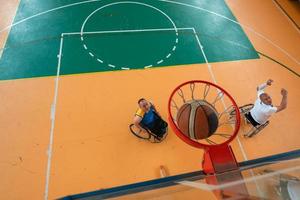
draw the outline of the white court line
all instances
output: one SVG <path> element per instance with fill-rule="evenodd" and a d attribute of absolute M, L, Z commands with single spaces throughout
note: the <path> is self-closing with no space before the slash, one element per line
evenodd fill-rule
<path fill-rule="evenodd" d="M 83 41 L 83 35 L 94 34 L 100 34 L 111 33 L 109 34 L 118 33 L 125 33 L 144 32 L 165 31 L 176 31 L 177 36 L 178 35 L 178 31 L 191 30 L 195 29 L 192 27 L 185 27 L 177 28 L 172 27 L 174 28 L 167 28 L 149 29 L 132 29 L 116 30 L 102 31 L 84 32 L 66 32 L 61 34 L 64 36 L 69 36 L 76 35 L 80 35 L 81 41 Z M 98 62 L 103 63 L 105 62 L 100 59 L 95 57 L 95 55 L 90 52 L 89 53 L 90 56 L 95 58 Z M 162 59 L 155 63 L 157 64 L 161 64 L 164 60 Z M 153 65 L 149 65 L 144 67 L 145 69 L 148 68 L 153 67 Z M 107 65 L 110 67 L 116 68 L 115 67 L 117 66 L 110 64 Z M 86 51 L 88 48 L 84 43 L 83 46 Z M 172 49 L 173 53 L 176 49 L 176 46 L 175 45 Z M 171 55 L 171 53 L 170 53 L 164 58 L 169 58 Z M 126 70 L 131 68 L 129 68 L 123 67 L 120 68 Z M 178 39 L 177 37 L 175 43 L 178 44 Z"/>
<path fill-rule="evenodd" d="M 185 27 L 183 28 L 176 28 L 178 29 L 173 28 L 169 28 L 151 29 L 139 29 L 127 30 L 129 29 L 123 30 L 118 30 L 106 31 L 102 31 L 82 32 L 83 35 L 93 34 L 97 34 L 114 33 L 120 33 L 143 32 L 147 32 L 162 31 L 166 31 L 171 30 L 169 31 L 180 30 L 190 30 L 194 29 L 189 27 Z M 82 33 L 80 32 L 66 32 L 61 34 L 65 35 L 63 36 L 68 35 L 79 35 Z"/>
<path fill-rule="evenodd" d="M 154 65 L 147 65 L 149 66 L 145 66 L 144 68 L 150 68 Z"/>
<path fill-rule="evenodd" d="M 250 31 L 254 33 L 268 42 L 281 51 L 285 54 L 291 59 L 295 62 L 299 64 L 299 61 L 293 57 L 286 51 L 267 38 L 267 37 L 257 32 L 253 29 L 249 27 L 237 22 L 217 13 L 198 7 L 191 5 L 183 3 L 173 1 L 165 0 L 157 0 L 163 2 L 176 4 L 185 6 L 190 7 L 201 10 L 220 17 L 230 21 L 248 29 Z M 17 25 L 25 22 L 34 18 L 56 11 L 63 9 L 72 7 L 74 6 L 86 4 L 96 2 L 100 2 L 103 0 L 89 0 L 85 1 L 69 4 L 62 6 L 61 6 L 44 11 L 25 18 L 12 24 L 7 26 L 4 28 L 0 30 L 0 33 L 2 33 L 10 28 L 11 28 Z M 56 82 L 57 86 L 58 84 L 58 79 Z M 178 35 L 178 33 L 175 34 Z"/>
<path fill-rule="evenodd" d="M 101 10 L 108 7 L 121 4 L 135 4 L 147 7 L 153 9 L 161 14 L 169 20 L 169 22 L 171 22 L 173 29 L 175 32 L 175 33 L 179 33 L 178 32 L 175 22 L 164 12 L 158 8 L 154 6 L 144 3 L 132 1 L 118 1 L 120 2 L 109 3 L 111 4 L 106 4 L 98 8 L 89 14 L 82 24 L 80 34 L 82 38 L 84 30 L 86 24 L 91 17 L 96 13 Z M 84 44 L 85 44 L 84 40 L 84 36 L 82 41 L 83 43 Z M 137 30 L 132 31 L 131 29 L 131 32 L 136 32 Z M 176 34 L 176 38 L 177 40 L 178 35 Z M 149 31 L 151 31 L 151 29 L 146 30 Z M 110 31 L 110 33 L 115 33 L 111 31 Z M 125 32 L 127 31 L 123 31 L 121 32 Z M 176 46 L 176 42 L 175 45 L 173 46 Z M 158 62 L 160 62 L 159 60 Z M 174 49 L 173 50 L 174 52 Z"/>
<path fill-rule="evenodd" d="M 209 63 L 205 53 L 203 49 L 203 47 L 195 30 L 194 28 L 193 31 L 195 35 L 197 42 L 204 58 L 210 74 L 212 78 L 214 83 L 217 84 L 217 82 L 213 72 L 210 64 Z M 242 152 L 242 154 L 244 158 L 244 160 L 248 160 L 247 156 L 243 147 L 241 143 L 238 134 L 237 137 L 238 143 Z M 225 109 L 226 109 L 226 106 L 224 101 L 222 97 L 222 103 Z"/>
<path fill-rule="evenodd" d="M 212 69 L 211 65 L 209 63 L 205 53 L 203 49 L 203 46 L 200 41 L 195 29 L 193 29 L 193 31 L 195 35 L 197 42 L 204 58 L 210 74 L 212 78 L 214 83 L 217 84 L 217 82 Z M 248 158 L 245 151 L 243 146 L 241 142 L 238 133 L 236 137 L 241 151 L 244 158 L 244 160 L 248 160 Z M 259 194 L 262 194 L 262 192 L 256 180 L 254 180 Z M 227 107 L 224 101 L 223 96 L 221 99 L 223 106 L 226 111 Z M 251 175 L 254 177 L 255 175 L 253 171 L 254 170 L 250 170 Z M 219 89 L 218 90 L 217 88 L 218 92 L 220 92 Z M 230 126 L 233 128 L 233 125 Z"/>
<path fill-rule="evenodd" d="M 156 63 L 159 64 L 163 62 L 163 60 L 161 60 Z"/>
<path fill-rule="evenodd" d="M 292 60 L 298 64 L 300 64 L 300 62 L 295 58 L 289 54 L 289 53 L 279 46 L 265 36 L 256 31 L 252 28 L 248 26 L 242 24 L 238 22 L 227 17 L 212 11 L 199 7 L 184 3 L 172 1 L 170 0 L 158 0 L 158 1 L 170 3 L 181 5 L 193 8 L 204 11 L 222 18 L 227 20 L 231 22 L 239 25 L 247 29 L 265 40 L 271 44 L 282 52 Z"/>
<path fill-rule="evenodd" d="M 6 44 L 6 42 L 10 34 L 11 28 L 8 30 L 8 31 L 7 35 L 5 39 L 5 41 L 3 41 L 3 45 L 0 49 L 0 61 L 2 57 L 2 55 L 3 54 Z M 10 24 L 10 25 L 12 28 L 13 23 L 15 20 L 17 13 L 17 12 L 19 8 L 20 3 L 18 3 L 18 5 L 16 9 L 15 10 L 14 15 Z"/>
<path fill-rule="evenodd" d="M 51 9 L 38 13 L 29 17 L 28 17 L 16 22 L 17 23 L 10 24 L 12 25 L 7 26 L 1 30 L 0 29 L 0 33 L 1 33 L 10 28 L 19 24 L 27 21 L 31 19 L 48 13 L 56 11 L 62 9 L 75 6 L 78 5 L 89 3 L 95 2 L 99 2 L 103 0 L 88 0 L 86 1 L 85 1 L 69 4 L 62 6 L 61 6 Z"/>
<path fill-rule="evenodd" d="M 103 61 L 99 59 L 97 59 L 98 62 L 103 63 Z"/>
<path fill-rule="evenodd" d="M 180 5 L 181 5 L 193 8 L 212 14 L 230 21 L 243 27 L 248 29 L 250 31 L 262 38 L 278 49 L 285 54 L 292 60 L 298 64 L 300 64 L 300 62 L 292 56 L 289 53 L 279 46 L 265 36 L 256 31 L 250 27 L 242 24 L 238 22 L 227 17 L 212 11 L 199 7 L 184 3 L 177 2 L 168 0 L 156 0 L 158 1 Z M 44 11 L 26 18 L 25 18 L 2 29 L 0 32 L 1 33 L 10 28 L 19 24 L 27 21 L 33 18 L 52 12 L 62 9 L 78 5 L 90 3 L 95 2 L 99 2 L 103 0 L 86 0 L 88 1 L 84 1 L 76 3 L 69 4 L 62 6 L 57 7 L 49 10 Z M 178 35 L 178 33 L 175 34 Z"/>
<path fill-rule="evenodd" d="M 49 185 L 51 168 L 52 155 L 53 147 L 54 131 L 55 125 L 56 109 L 58 93 L 59 82 L 60 70 L 62 53 L 63 43 L 63 35 L 61 35 L 60 46 L 59 50 L 58 61 L 57 72 L 55 80 L 55 86 L 53 102 L 51 106 L 51 114 L 50 118 L 51 122 L 50 135 L 48 150 L 47 152 L 48 156 L 47 164 L 46 177 L 45 190 L 44 195 L 44 199 L 47 200 L 48 200 Z"/>
<path fill-rule="evenodd" d="M 273 5 L 274 3 L 277 8 L 286 18 L 292 25 L 299 34 L 300 32 L 298 28 L 297 28 L 293 22 L 287 15 L 277 4 L 274 0 L 272 0 L 273 3 Z"/>
<path fill-rule="evenodd" d="M 0 48 L 0 59 L 1 59 L 4 49 L 5 48 Z M 3 46 L 5 46 L 4 44 Z"/>

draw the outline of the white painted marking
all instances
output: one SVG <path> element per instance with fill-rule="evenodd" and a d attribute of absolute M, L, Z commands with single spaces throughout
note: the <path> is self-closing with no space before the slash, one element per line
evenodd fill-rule
<path fill-rule="evenodd" d="M 265 40 L 271 44 L 285 54 L 291 59 L 298 64 L 300 64 L 300 61 L 299 61 L 282 48 L 269 39 L 265 36 L 256 31 L 252 28 L 248 26 L 242 24 L 238 22 L 227 17 L 212 11 L 199 7 L 184 3 L 168 0 L 158 0 L 158 1 L 170 3 L 181 5 L 193 8 L 209 13 L 217 16 L 227 20 L 231 22 L 239 25 L 247 29 Z"/>
<path fill-rule="evenodd" d="M 7 26 L 1 30 L 0 29 L 0 33 L 1 33 L 10 28 L 19 24 L 27 21 L 31 19 L 48 13 L 56 11 L 62 9 L 78 5 L 83 4 L 95 2 L 101 1 L 103 0 L 86 0 L 88 1 L 77 2 L 79 3 L 66 4 L 68 5 L 61 6 L 51 9 L 38 13 L 29 17 L 23 19 L 12 24 L 8 26 Z"/>
<path fill-rule="evenodd" d="M 292 20 L 288 17 L 286 13 L 284 12 L 283 11 L 277 4 L 274 0 L 272 0 L 272 1 L 280 12 L 283 14 L 290 23 L 295 29 L 298 33 L 300 33 L 299 29 L 296 27 Z"/>
<path fill-rule="evenodd" d="M 81 41 L 83 41 L 83 36 L 79 37 L 81 38 Z"/>
<path fill-rule="evenodd" d="M 125 67 L 121 67 L 121 69 L 126 70 L 130 70 L 130 68 Z"/>
<path fill-rule="evenodd" d="M 176 49 L 176 46 L 174 46 L 172 50 L 173 51 L 177 50 Z"/>
<path fill-rule="evenodd" d="M 109 67 L 113 68 L 117 67 L 115 65 L 109 64 L 108 65 Z"/>
<path fill-rule="evenodd" d="M 105 5 L 99 8 L 98 8 L 89 14 L 87 18 L 84 21 L 81 27 L 80 35 L 82 36 L 84 33 L 84 31 L 85 25 L 90 18 L 92 16 L 97 12 L 107 7 L 120 4 L 135 4 L 145 6 L 153 9 L 157 11 L 166 17 L 171 23 L 173 27 L 174 28 L 156 29 L 150 29 L 132 30 L 122 30 L 106 31 L 102 31 L 102 33 L 110 33 L 129 32 L 142 32 L 149 31 L 173 30 L 176 32 L 174 33 L 178 33 L 178 30 L 174 22 L 166 13 L 159 9 L 155 7 L 148 4 L 143 3 L 139 2 L 129 1 L 125 1 L 121 2 L 116 2 L 108 4 Z M 87 48 L 87 46 L 84 42 L 84 36 L 83 38 L 83 44 L 86 46 L 83 48 Z M 93 34 L 97 32 L 95 32 L 88 32 L 88 34 Z M 159 64 L 163 62 L 163 60 L 161 60 L 157 62 Z M 93 57 L 94 57 L 92 53 L 91 55 L 92 51 L 88 53 Z M 173 51 L 176 49 L 176 46 L 174 46 Z M 176 43 L 178 42 L 178 38 L 176 38 Z"/>
<path fill-rule="evenodd" d="M 165 57 L 168 58 L 171 56 L 171 53 L 170 53 Z"/>
<path fill-rule="evenodd" d="M 159 9 L 155 7 L 148 4 L 143 3 L 139 2 L 129 1 L 125 1 L 123 2 L 116 2 L 108 4 L 105 5 L 93 11 L 85 20 L 82 25 L 81 30 L 81 34 L 83 34 L 83 31 L 86 23 L 92 15 L 93 15 L 97 12 L 102 9 L 113 5 L 124 4 L 135 4 L 145 6 L 153 9 L 159 12 L 165 16 L 172 24 L 173 27 L 176 32 L 177 32 L 177 28 L 175 24 L 171 18 L 165 13 Z"/>
<path fill-rule="evenodd" d="M 157 62 L 157 64 L 161 64 L 164 60 L 161 60 Z"/>
<path fill-rule="evenodd" d="M 213 72 L 210 64 L 209 63 L 205 53 L 202 46 L 202 49 L 201 47 L 202 45 L 199 39 L 197 34 L 196 33 L 195 29 L 193 30 L 194 32 L 196 37 L 197 43 L 198 43 L 201 50 L 203 56 L 207 65 L 209 72 L 212 78 L 214 83 L 217 84 L 217 82 Z M 244 158 L 244 160 L 248 160 L 246 153 L 238 135 L 236 137 L 241 151 Z M 221 100 L 223 106 L 226 111 L 227 107 L 224 101 L 223 96 Z M 256 187 L 259 193 L 261 193 L 261 190 L 257 182 L 255 180 L 256 186 Z M 251 175 L 254 176 L 254 174 L 253 170 L 250 170 Z M 234 129 L 233 125 L 231 125 L 232 129 Z M 218 93 L 220 92 L 218 88 Z"/>
<path fill-rule="evenodd" d="M 79 35 L 98 34 L 115 33 L 127 33 L 142 32 L 146 32 L 163 31 L 169 31 L 176 30 L 173 28 L 161 28 L 157 29 L 134 29 L 116 30 L 102 31 L 82 32 L 67 32 L 63 34 L 66 35 Z M 177 28 L 177 30 L 191 30 L 194 28 L 186 27 L 187 28 L 181 27 L 183 28 Z M 178 32 L 176 32 L 177 34 L 178 36 Z"/>
<path fill-rule="evenodd" d="M 48 196 L 50 179 L 52 153 L 53 149 L 54 131 L 55 123 L 56 109 L 58 93 L 59 81 L 60 72 L 61 62 L 61 56 L 59 56 L 58 59 L 57 73 L 56 75 L 55 82 L 55 86 L 53 102 L 51 106 L 51 114 L 50 118 L 51 122 L 50 133 L 49 144 L 47 152 L 48 156 L 46 174 L 46 179 L 44 195 L 44 200 L 48 200 Z M 62 55 L 63 43 L 63 37 L 61 37 L 60 44 L 59 55 Z"/>
<path fill-rule="evenodd" d="M 52 121 L 55 117 L 55 108 L 53 104 L 51 105 L 50 118 Z"/>
<path fill-rule="evenodd" d="M 183 3 L 167 0 L 158 0 L 158 1 L 175 4 L 181 5 L 194 8 L 220 17 L 225 19 L 233 23 L 238 24 L 243 27 L 247 29 L 265 40 L 281 51 L 285 54 L 291 59 L 298 64 L 300 64 L 300 61 L 299 61 L 292 56 L 286 51 L 282 48 L 270 40 L 265 36 L 256 31 L 250 27 L 242 24 L 238 22 L 226 17 L 222 15 L 206 9 L 199 7 L 194 6 L 189 4 Z M 0 32 L 1 33 L 10 28 L 24 22 L 36 17 L 52 12 L 62 9 L 78 5 L 85 4 L 93 2 L 98 2 L 103 0 L 86 0 L 88 1 L 84 1 L 76 3 L 69 4 L 44 11 L 39 13 L 23 19 L 3 28 Z"/>
<path fill-rule="evenodd" d="M 196 38 L 198 44 L 201 50 L 202 54 L 204 58 L 210 74 L 212 78 L 214 83 L 217 84 L 217 82 L 214 74 L 212 70 L 211 66 L 208 61 L 206 55 L 204 51 L 201 43 L 197 34 L 196 33 L 195 29 L 193 29 L 194 34 Z M 237 136 L 239 146 L 241 150 L 242 154 L 244 158 L 244 160 L 248 160 L 248 159 L 243 146 L 242 145 L 240 141 L 239 136 Z M 222 103 L 226 111 L 226 106 L 224 101 L 222 97 Z"/>
<path fill-rule="evenodd" d="M 87 47 L 84 43 L 83 45 L 84 49 L 88 50 L 87 49 Z"/>
<path fill-rule="evenodd" d="M 152 65 L 148 65 L 148 66 L 143 67 L 145 68 L 150 68 L 154 66 Z"/>
<path fill-rule="evenodd" d="M 92 57 L 94 57 L 94 54 L 90 52 L 89 51 L 89 55 Z"/>
<path fill-rule="evenodd" d="M 97 57 L 97 61 L 101 63 L 103 63 L 103 61 L 98 58 Z"/>
<path fill-rule="evenodd" d="M 4 49 L 5 48 L 1 48 L 0 51 L 0 59 L 1 59 Z"/>

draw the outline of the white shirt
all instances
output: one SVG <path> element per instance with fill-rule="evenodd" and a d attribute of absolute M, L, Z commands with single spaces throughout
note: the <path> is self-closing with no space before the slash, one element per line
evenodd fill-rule
<path fill-rule="evenodd" d="M 258 87 L 257 95 L 257 99 L 254 104 L 254 106 L 251 110 L 250 113 L 254 120 L 260 124 L 262 124 L 266 123 L 269 117 L 274 113 L 276 113 L 277 109 L 277 107 L 273 107 L 272 105 L 267 105 L 263 103 L 260 99 L 260 96 L 263 92 L 264 94 L 264 87 L 265 89 L 267 85 L 265 84 L 263 84 Z"/>

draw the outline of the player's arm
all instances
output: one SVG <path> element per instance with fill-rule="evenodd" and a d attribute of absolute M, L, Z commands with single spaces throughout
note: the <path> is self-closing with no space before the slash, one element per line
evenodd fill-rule
<path fill-rule="evenodd" d="M 146 132 L 146 130 L 142 127 L 140 125 L 141 120 L 142 122 L 142 117 L 141 117 L 137 115 L 135 115 L 133 121 L 134 125 L 138 128 L 142 130 L 144 132 Z"/>
<path fill-rule="evenodd" d="M 271 86 L 273 81 L 272 79 L 268 79 L 267 82 L 264 83 L 258 86 L 257 89 L 258 92 L 262 91 L 262 93 L 267 86 Z"/>
<path fill-rule="evenodd" d="M 281 102 L 279 106 L 275 106 L 277 107 L 277 111 L 275 112 L 279 112 L 285 109 L 286 109 L 287 105 L 287 94 L 288 94 L 287 90 L 283 89 L 281 89 L 281 92 L 282 98 Z"/>

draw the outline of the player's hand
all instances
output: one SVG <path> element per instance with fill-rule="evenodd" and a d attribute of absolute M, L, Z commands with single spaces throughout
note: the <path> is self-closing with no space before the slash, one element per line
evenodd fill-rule
<path fill-rule="evenodd" d="M 288 92 L 286 89 L 282 88 L 281 91 L 281 95 L 283 96 L 287 96 Z"/>
<path fill-rule="evenodd" d="M 267 83 L 267 85 L 271 86 L 271 85 L 273 81 L 272 79 L 268 79 L 266 83 Z"/>

